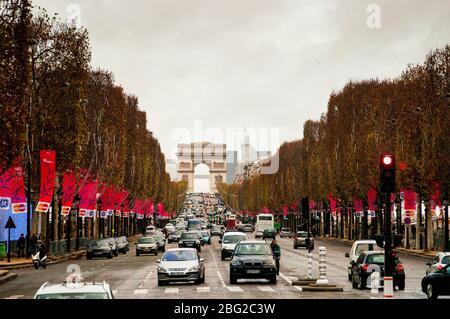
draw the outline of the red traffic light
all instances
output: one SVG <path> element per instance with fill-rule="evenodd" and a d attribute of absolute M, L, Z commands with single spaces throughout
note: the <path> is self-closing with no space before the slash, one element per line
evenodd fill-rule
<path fill-rule="evenodd" d="M 394 156 L 390 154 L 385 154 L 381 156 L 381 161 L 380 161 L 382 166 L 386 168 L 390 168 L 394 166 L 395 165 L 394 160 Z"/>

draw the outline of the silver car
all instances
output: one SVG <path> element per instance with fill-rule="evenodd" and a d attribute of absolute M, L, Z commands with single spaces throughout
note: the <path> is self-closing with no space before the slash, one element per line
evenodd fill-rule
<path fill-rule="evenodd" d="M 450 263 L 450 252 L 439 252 L 433 259 L 433 260 L 427 263 L 426 275 L 437 270 L 441 270 Z"/>
<path fill-rule="evenodd" d="M 158 266 L 158 287 L 171 282 L 186 282 L 193 281 L 197 284 L 205 283 L 205 272 L 204 259 L 200 257 L 196 249 L 192 248 L 174 248 L 166 251 L 161 259 L 162 260 L 157 260 Z"/>
<path fill-rule="evenodd" d="M 143 237 L 138 240 L 138 241 L 136 245 L 136 256 L 138 256 L 141 254 L 150 253 L 156 255 L 154 256 L 158 255 L 158 242 L 156 238 L 154 237 Z"/>

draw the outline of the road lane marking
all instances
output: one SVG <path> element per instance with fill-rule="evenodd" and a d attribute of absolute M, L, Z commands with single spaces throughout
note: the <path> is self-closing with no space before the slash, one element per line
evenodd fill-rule
<path fill-rule="evenodd" d="M 226 285 L 222 276 L 219 270 L 217 270 L 217 274 L 221 283 L 223 287 L 226 287 Z"/>
<path fill-rule="evenodd" d="M 165 291 L 166 294 L 175 294 L 179 293 L 179 288 L 166 288 Z"/>
<path fill-rule="evenodd" d="M 280 272 L 279 276 L 283 279 L 290 285 L 292 285 L 292 280 L 287 277 L 282 273 Z"/>
<path fill-rule="evenodd" d="M 112 291 L 113 295 L 116 295 L 118 291 L 116 290 L 114 290 Z"/>
<path fill-rule="evenodd" d="M 197 292 L 200 293 L 209 293 L 210 291 L 210 287 L 197 287 Z"/>
<path fill-rule="evenodd" d="M 6 298 L 3 299 L 18 299 L 24 297 L 24 295 L 14 295 L 10 296 Z"/>
<path fill-rule="evenodd" d="M 272 288 L 268 286 L 258 286 L 258 289 L 263 292 L 274 292 L 276 291 Z"/>
<path fill-rule="evenodd" d="M 225 287 L 231 292 L 243 292 L 243 288 L 242 290 L 239 286 L 227 286 L 229 287 Z"/>
<path fill-rule="evenodd" d="M 297 286 L 293 286 L 295 289 L 301 292 L 302 292 L 302 287 Z"/>
<path fill-rule="evenodd" d="M 134 294 L 146 294 L 148 293 L 148 289 L 135 289 Z"/>

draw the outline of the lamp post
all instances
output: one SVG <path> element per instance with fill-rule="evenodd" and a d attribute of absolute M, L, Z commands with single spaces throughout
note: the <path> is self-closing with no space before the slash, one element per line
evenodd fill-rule
<path fill-rule="evenodd" d="M 58 240 L 59 242 L 62 238 L 62 211 L 61 213 L 62 207 L 62 198 L 63 192 L 62 188 L 59 188 L 57 192 L 58 208 Z"/>
<path fill-rule="evenodd" d="M 79 218 L 79 205 L 80 197 L 78 194 L 74 197 L 74 201 L 76 209 L 76 235 L 75 250 L 78 251 L 79 249 L 79 225 L 80 227 Z"/>
<path fill-rule="evenodd" d="M 98 222 L 98 238 L 103 238 L 103 234 L 101 225 L 102 225 L 103 218 L 101 218 L 101 212 L 102 204 L 102 200 L 99 198 L 97 201 L 97 211 L 99 219 Z"/>
<path fill-rule="evenodd" d="M 448 210 L 449 202 L 448 195 L 446 195 L 443 201 L 443 205 L 445 206 L 444 213 L 444 228 L 443 226 L 444 234 L 444 251 L 446 252 L 450 251 L 449 234 L 449 229 Z"/>

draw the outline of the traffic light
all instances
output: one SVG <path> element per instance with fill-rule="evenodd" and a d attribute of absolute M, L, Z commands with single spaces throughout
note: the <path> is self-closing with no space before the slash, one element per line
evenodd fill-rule
<path fill-rule="evenodd" d="M 396 186 L 395 177 L 395 156 L 391 154 L 383 154 L 380 158 L 380 193 L 391 193 L 395 192 L 395 184 Z"/>
<path fill-rule="evenodd" d="M 309 218 L 309 197 L 304 197 L 306 198 L 302 198 L 301 202 L 302 212 L 303 218 Z"/>

